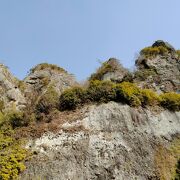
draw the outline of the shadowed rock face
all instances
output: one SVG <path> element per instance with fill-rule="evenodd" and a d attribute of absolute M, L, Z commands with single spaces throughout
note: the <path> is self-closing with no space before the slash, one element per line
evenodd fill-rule
<path fill-rule="evenodd" d="M 124 179 L 129 180 L 136 179 L 140 180 L 153 179 L 158 179 L 158 174 L 154 160 L 156 151 L 159 145 L 168 146 L 174 135 L 180 134 L 180 112 L 173 113 L 166 111 L 161 111 L 158 113 L 153 113 L 146 109 L 138 109 L 132 108 L 126 105 L 110 102 L 110 103 L 97 106 L 90 106 L 88 111 L 84 113 L 84 118 L 71 122 L 64 123 L 61 131 L 56 134 L 50 133 L 44 134 L 41 138 L 30 141 L 27 146 L 29 148 L 37 153 L 31 161 L 27 163 L 27 170 L 22 174 L 21 179 L 26 180 L 34 179 L 59 180 L 65 180 L 69 179 L 78 180 L 89 180 L 96 179 L 107 180 L 112 179 L 119 180 Z M 85 130 L 71 131 L 73 129 L 77 129 L 80 125 Z"/>
<path fill-rule="evenodd" d="M 9 72 L 8 68 L 1 64 L 0 65 L 0 91 L 1 99 L 4 103 L 6 109 L 10 108 L 15 107 L 19 110 L 24 108 L 26 104 L 26 102 L 25 98 L 23 94 L 18 87 L 19 80 L 18 80 Z"/>
<path fill-rule="evenodd" d="M 154 47 L 163 46 L 167 48 L 169 51 L 169 53 L 163 56 L 162 55 L 158 55 L 154 57 L 148 58 L 141 55 L 139 57 L 136 61 L 137 70 L 139 73 L 143 72 L 147 72 L 147 71 L 151 70 L 155 73 L 150 74 L 146 77 L 142 80 L 135 77 L 135 82 L 138 82 L 141 87 L 146 88 L 151 88 L 159 92 L 167 92 L 172 91 L 179 92 L 180 90 L 180 61 L 176 53 L 175 54 L 175 49 L 169 44 L 165 42 L 161 41 L 157 41 L 151 46 Z"/>

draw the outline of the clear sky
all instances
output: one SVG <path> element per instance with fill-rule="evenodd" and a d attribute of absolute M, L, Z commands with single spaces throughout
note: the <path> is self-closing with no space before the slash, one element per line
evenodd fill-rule
<path fill-rule="evenodd" d="M 133 66 L 136 55 L 143 47 L 151 45 L 156 39 L 162 39 L 169 42 L 176 48 L 180 48 L 180 0 L 89 0 L 0 0 L 0 61 L 8 66 L 14 75 L 21 79 L 25 77 L 30 68 L 39 63 L 46 62 L 56 64 L 64 68 L 75 75 L 80 80 L 86 79 L 99 65 L 98 61 L 104 61 L 111 57 L 119 58 L 124 66 L 129 68 Z"/>

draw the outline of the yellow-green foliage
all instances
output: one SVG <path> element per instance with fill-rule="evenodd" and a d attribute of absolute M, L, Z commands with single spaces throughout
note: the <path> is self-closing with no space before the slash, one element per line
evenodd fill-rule
<path fill-rule="evenodd" d="M 102 66 L 98 69 L 96 73 L 92 74 L 90 78 L 89 79 L 90 81 L 97 80 L 102 80 L 104 74 L 106 74 L 108 72 L 113 72 L 118 68 L 119 64 L 120 63 L 116 60 L 114 59 L 112 60 L 111 58 L 110 60 L 103 63 L 102 62 Z"/>
<path fill-rule="evenodd" d="M 23 92 L 25 91 L 26 85 L 24 81 L 18 80 L 17 84 L 19 89 Z"/>
<path fill-rule="evenodd" d="M 74 109 L 79 105 L 83 104 L 86 98 L 85 95 L 85 90 L 83 88 L 79 87 L 74 87 L 69 89 L 68 89 L 64 91 L 60 97 L 60 110 L 64 110 L 69 109 L 67 110 Z"/>
<path fill-rule="evenodd" d="M 22 147 L 23 142 L 15 139 L 14 137 L 13 139 L 13 130 L 12 132 L 11 128 L 5 128 L 4 131 L 2 127 L 1 126 L 0 135 L 0 179 L 4 180 L 17 179 L 19 173 L 25 170 L 24 160 L 25 160 L 27 155 L 27 151 Z"/>
<path fill-rule="evenodd" d="M 89 86 L 86 91 L 87 95 L 87 99 L 93 102 L 108 102 L 112 100 L 115 100 L 116 96 L 115 87 L 114 89 L 115 85 L 115 84 L 110 81 L 104 81 L 94 80 L 96 81 L 91 81 L 89 85 Z"/>
<path fill-rule="evenodd" d="M 170 93 L 165 93 L 160 95 L 161 101 L 160 99 L 161 103 L 162 106 L 171 110 L 179 111 L 180 109 L 180 94 L 177 94 L 173 92 L 168 92 Z"/>
<path fill-rule="evenodd" d="M 0 109 L 1 113 L 2 111 L 5 107 L 4 106 L 4 101 L 2 100 L 0 100 Z"/>
<path fill-rule="evenodd" d="M 140 53 L 140 54 L 145 56 L 147 58 L 156 57 L 154 56 L 160 55 L 164 56 L 165 55 L 168 53 L 168 49 L 166 47 L 162 46 L 157 46 L 159 47 L 147 47 L 141 50 Z"/>
<path fill-rule="evenodd" d="M 160 96 L 151 90 L 149 89 L 141 89 L 134 84 L 129 82 L 115 83 L 114 83 L 110 81 L 105 81 L 93 80 L 95 81 L 90 81 L 89 85 L 86 89 L 79 87 L 77 87 L 71 88 L 65 91 L 60 97 L 60 109 L 62 110 L 71 109 L 75 109 L 77 106 L 82 105 L 85 103 L 92 102 L 101 102 L 99 103 L 105 102 L 114 101 L 126 103 L 130 105 L 131 106 L 137 106 L 135 107 L 142 105 L 142 106 L 161 105 L 166 108 L 176 111 L 180 111 L 180 94 L 172 93 L 165 93 L 160 95 Z"/>
<path fill-rule="evenodd" d="M 30 70 L 30 72 L 35 73 L 33 72 L 46 69 L 50 69 L 58 72 L 62 72 L 66 73 L 66 71 L 62 68 L 57 66 L 57 65 L 45 63 L 42 63 L 38 65 Z"/>
<path fill-rule="evenodd" d="M 18 127 L 26 126 L 30 124 L 30 122 L 34 121 L 36 119 L 33 119 L 33 113 L 29 114 L 29 112 L 22 112 L 14 110 L 12 110 L 4 113 L 1 112 L 0 115 L 0 126 L 2 126 L 4 124 L 8 125 L 7 124 L 13 128 L 14 129 Z"/>
<path fill-rule="evenodd" d="M 177 139 L 173 141 L 171 145 L 169 147 L 165 147 L 161 146 L 157 147 L 154 159 L 157 168 L 158 174 L 160 180 L 179 180 L 180 178 L 180 144 L 180 140 L 178 137 Z"/>
<path fill-rule="evenodd" d="M 141 89 L 142 100 L 142 104 L 145 105 L 155 105 L 159 104 L 160 100 L 159 96 L 153 91 L 149 89 L 143 89 L 142 91 Z"/>
<path fill-rule="evenodd" d="M 179 59 L 180 57 L 180 50 L 176 50 L 176 52 L 178 56 Z"/>
<path fill-rule="evenodd" d="M 116 94 L 117 98 L 116 100 L 121 102 L 125 102 L 130 105 L 134 106 L 138 106 L 141 105 L 141 92 L 139 88 L 134 84 L 129 82 L 123 82 L 121 83 L 116 85 Z"/>
<path fill-rule="evenodd" d="M 53 86 L 49 86 L 43 95 L 42 94 L 38 100 L 37 99 L 36 109 L 38 112 L 48 114 L 53 108 L 57 108 L 57 107 L 59 100 L 59 96 L 57 92 L 56 91 Z"/>

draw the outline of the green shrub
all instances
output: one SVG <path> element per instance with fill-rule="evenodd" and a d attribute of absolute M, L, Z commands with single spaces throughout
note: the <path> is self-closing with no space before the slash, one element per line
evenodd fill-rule
<path fill-rule="evenodd" d="M 74 109 L 78 106 L 90 102 L 106 103 L 110 101 L 114 101 L 126 103 L 131 106 L 133 106 L 137 107 L 141 105 L 145 106 L 148 105 L 152 106 L 153 105 L 162 105 L 162 106 L 172 110 L 180 110 L 180 94 L 172 93 L 167 93 L 163 94 L 160 96 L 156 94 L 156 93 L 149 89 L 145 89 L 143 90 L 138 87 L 134 84 L 129 82 L 125 82 L 119 83 L 117 84 L 110 81 L 105 81 L 93 80 L 95 81 L 90 81 L 89 86 L 85 89 L 84 89 L 80 87 L 74 87 L 69 89 L 62 93 L 60 97 L 60 105 L 59 103 L 60 110 L 69 110 Z"/>
<path fill-rule="evenodd" d="M 62 72 L 66 73 L 66 71 L 62 68 L 57 66 L 57 65 L 45 63 L 42 63 L 38 65 L 31 69 L 30 72 L 33 73 L 36 71 L 38 71 L 46 69 L 50 69 L 58 72 Z"/>
<path fill-rule="evenodd" d="M 180 109 L 180 94 L 177 94 L 173 92 L 168 92 L 170 93 L 165 93 L 160 95 L 160 97 L 161 105 L 166 108 L 174 111 L 179 111 Z"/>
<path fill-rule="evenodd" d="M 87 89 L 87 97 L 90 101 L 95 102 L 108 102 L 114 100 L 115 100 L 116 94 L 114 87 L 114 83 L 113 83 L 110 81 L 104 81 L 94 80 L 96 81 L 91 81 L 88 88 Z"/>
<path fill-rule="evenodd" d="M 20 172 L 21 172 L 24 170 L 25 170 L 24 160 L 25 160 L 27 156 L 27 152 L 22 146 L 22 142 L 14 139 L 12 135 L 13 133 L 12 129 L 10 132 L 0 130 L 0 179 L 5 180 L 13 179 L 17 179 Z"/>
<path fill-rule="evenodd" d="M 124 102 L 132 106 L 137 106 L 141 105 L 141 92 L 139 88 L 134 84 L 129 82 L 123 82 L 121 83 L 116 85 L 116 89 L 115 87 L 116 93 L 116 100 L 120 102 Z"/>
<path fill-rule="evenodd" d="M 178 55 L 178 58 L 180 58 L 180 50 L 176 50 L 176 54 Z"/>
<path fill-rule="evenodd" d="M 152 90 L 148 89 L 143 89 L 142 91 L 141 89 L 142 101 L 141 99 L 142 105 L 155 105 L 159 104 L 160 100 L 159 96 L 154 92 Z"/>
<path fill-rule="evenodd" d="M 5 107 L 4 105 L 4 101 L 2 100 L 0 100 L 0 111 L 2 112 Z"/>
<path fill-rule="evenodd" d="M 25 120 L 23 116 L 23 114 L 24 113 L 15 111 L 13 112 L 12 112 L 6 115 L 7 118 L 13 128 L 25 126 L 23 125 L 27 125 Z"/>
<path fill-rule="evenodd" d="M 147 59 L 148 58 L 154 57 L 158 55 L 162 55 L 162 56 L 166 55 L 169 51 L 166 47 L 162 46 L 157 46 L 159 47 L 154 46 L 156 47 L 147 47 L 143 49 L 140 51 L 140 55 L 144 55 Z"/>
<path fill-rule="evenodd" d="M 7 126 L 6 125 L 12 126 L 11 127 L 14 129 L 18 127 L 28 126 L 31 122 L 35 121 L 35 115 L 32 113 L 24 111 L 24 112 L 17 111 L 13 110 L 14 111 L 7 112 L 3 114 L 3 113 L 0 114 L 0 128 L 2 128 L 1 126 L 3 125 Z"/>
<path fill-rule="evenodd" d="M 58 94 L 55 89 L 51 86 L 49 86 L 43 95 L 41 95 L 36 104 L 36 108 L 37 112 L 42 113 L 48 114 L 52 109 L 57 108 L 58 108 L 59 95 Z"/>
<path fill-rule="evenodd" d="M 69 110 L 74 109 L 79 105 L 83 104 L 85 100 L 85 90 L 83 88 L 79 87 L 74 87 L 69 89 L 68 89 L 64 91 L 60 97 L 60 101 L 59 101 L 60 103 L 59 104 L 60 110 Z"/>

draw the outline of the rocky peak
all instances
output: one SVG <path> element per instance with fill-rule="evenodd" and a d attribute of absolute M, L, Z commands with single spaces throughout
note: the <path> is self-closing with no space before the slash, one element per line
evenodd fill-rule
<path fill-rule="evenodd" d="M 24 96 L 20 89 L 19 90 L 20 81 L 13 76 L 9 71 L 7 67 L 2 64 L 0 64 L 0 92 L 1 98 L 0 98 L 4 105 L 4 108 L 17 108 L 19 110 L 25 107 L 26 101 Z"/>
<path fill-rule="evenodd" d="M 160 92 L 161 91 L 165 92 L 174 91 L 178 92 L 180 89 L 180 63 L 179 58 L 174 47 L 168 43 L 160 40 L 155 42 L 152 46 L 144 48 L 145 49 L 141 50 L 140 55 L 136 61 L 137 70 L 135 73 L 135 81 L 140 83 L 141 87 L 152 88 Z M 140 80 L 139 76 L 141 76 Z"/>
<path fill-rule="evenodd" d="M 158 40 L 154 42 L 152 46 L 153 47 L 157 47 L 161 46 L 165 47 L 171 52 L 175 52 L 175 48 L 170 44 L 167 42 L 162 41 L 164 40 Z"/>
<path fill-rule="evenodd" d="M 26 93 L 37 92 L 35 93 L 40 94 L 47 89 L 47 87 L 51 86 L 56 90 L 58 94 L 62 94 L 61 93 L 64 89 L 68 87 L 73 86 L 77 83 L 75 80 L 74 76 L 71 74 L 70 74 L 62 68 L 55 65 L 46 63 L 41 63 L 43 64 L 40 64 L 30 70 L 30 74 L 24 79 L 24 81 L 26 85 Z"/>
<path fill-rule="evenodd" d="M 126 69 L 120 64 L 119 60 L 118 60 L 114 58 L 110 58 L 109 60 L 104 62 L 100 68 L 95 72 L 97 73 L 92 74 L 90 78 L 90 80 L 96 80 L 94 79 L 101 80 L 110 80 L 118 82 L 121 82 L 125 76 L 129 73 L 127 69 Z"/>

